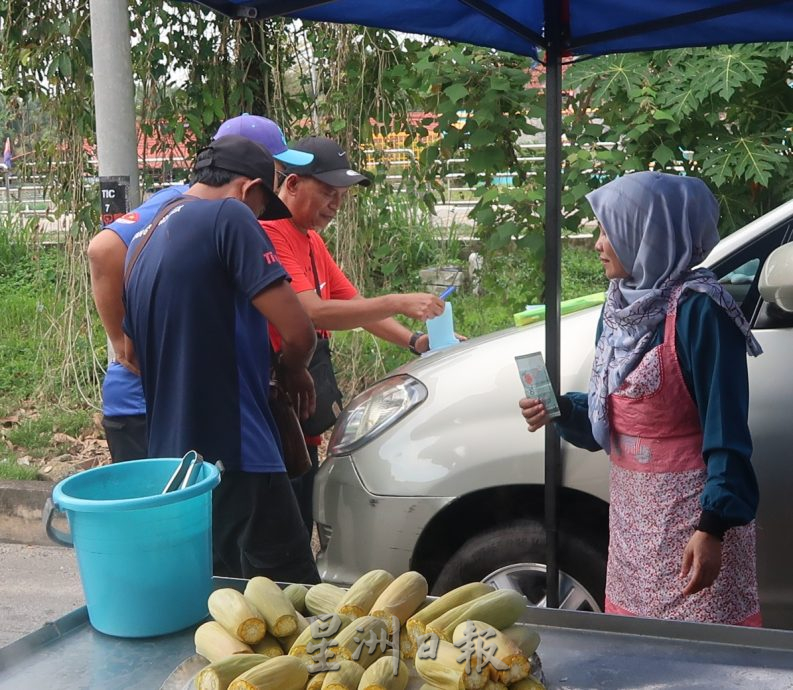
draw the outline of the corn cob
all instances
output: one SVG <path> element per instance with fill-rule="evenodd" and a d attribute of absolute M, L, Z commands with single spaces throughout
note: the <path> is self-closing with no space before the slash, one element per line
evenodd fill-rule
<path fill-rule="evenodd" d="M 339 603 L 345 595 L 345 590 L 330 583 L 319 583 L 311 587 L 306 594 L 304 601 L 307 613 L 314 616 L 335 612 Z"/>
<path fill-rule="evenodd" d="M 497 681 L 507 685 L 529 676 L 531 666 L 527 657 L 513 640 L 501 632 L 489 625 L 480 621 L 473 621 L 469 620 L 458 625 L 453 632 L 453 641 L 456 647 L 460 647 L 470 633 L 478 636 L 485 631 L 489 631 L 484 641 L 493 652 L 493 658 L 501 663 L 499 668 L 494 664 L 488 664 L 488 669 L 492 678 Z"/>
<path fill-rule="evenodd" d="M 438 652 L 435 659 L 420 657 L 416 658 L 415 666 L 418 673 L 424 681 L 441 690 L 481 690 L 486 684 L 489 678 L 487 670 L 477 671 L 474 664 L 470 669 L 470 673 L 467 672 L 465 661 L 456 661 L 461 655 L 461 651 L 449 642 L 441 640 L 438 646 Z"/>
<path fill-rule="evenodd" d="M 195 683 L 198 690 L 227 690 L 228 686 L 234 679 L 255 666 L 267 661 L 268 657 L 258 654 L 236 654 L 212 663 L 205 667 L 198 673 Z"/>
<path fill-rule="evenodd" d="M 236 654 L 252 654 L 252 648 L 230 634 L 225 628 L 215 621 L 209 621 L 199 626 L 195 631 L 194 638 L 196 653 L 205 657 L 211 664 L 228 656 Z"/>
<path fill-rule="evenodd" d="M 229 686 L 228 690 L 304 690 L 309 676 L 306 666 L 298 659 L 286 656 L 281 656 L 266 661 L 238 676 Z"/>
<path fill-rule="evenodd" d="M 298 612 L 296 613 L 297 627 L 293 634 L 279 639 L 279 643 L 281 644 L 284 651 L 288 653 L 291 648 L 299 636 L 310 626 L 310 622 L 301 614 Z"/>
<path fill-rule="evenodd" d="M 508 690 L 509 686 L 497 681 L 490 678 L 482 689 L 483 690 Z"/>
<path fill-rule="evenodd" d="M 288 636 L 294 633 L 297 627 L 296 612 L 291 602 L 278 585 L 267 577 L 257 576 L 250 579 L 243 593 L 262 615 L 267 624 L 267 628 L 274 636 L 279 638 Z"/>
<path fill-rule="evenodd" d="M 363 575 L 349 588 L 336 607 L 337 612 L 349 615 L 355 618 L 368 615 L 373 605 L 382 592 L 393 582 L 394 578 L 391 574 L 384 570 L 372 570 Z"/>
<path fill-rule="evenodd" d="M 527 603 L 523 595 L 513 590 L 496 590 L 454 608 L 429 623 L 426 628 L 427 632 L 436 632 L 443 640 L 451 641 L 454 630 L 459 624 L 470 619 L 479 620 L 497 629 L 510 626 L 516 622 L 524 612 Z"/>
<path fill-rule="evenodd" d="M 288 654 L 291 656 L 311 656 L 307 649 L 308 645 L 318 645 L 321 639 L 326 638 L 330 640 L 338 638 L 338 634 L 353 621 L 349 617 L 339 614 L 323 614 L 328 617 L 335 616 L 336 625 L 331 618 L 317 620 L 313 631 L 310 625 L 301 632 L 289 649 Z M 314 638 L 314 632 L 322 633 L 321 637 Z"/>
<path fill-rule="evenodd" d="M 509 690 L 546 690 L 545 685 L 535 678 L 531 676 L 510 686 Z"/>
<path fill-rule="evenodd" d="M 526 625 L 516 624 L 503 629 L 501 631 L 514 642 L 529 659 L 536 652 L 541 640 L 540 636 L 537 632 Z"/>
<path fill-rule="evenodd" d="M 291 584 L 284 588 L 283 592 L 290 600 L 296 612 L 301 613 L 305 613 L 305 597 L 308 589 L 305 585 L 299 584 Z"/>
<path fill-rule="evenodd" d="M 263 655 L 268 658 L 272 658 L 284 655 L 284 652 L 277 638 L 270 634 L 267 634 L 261 641 L 252 646 L 253 652 L 259 655 Z"/>
<path fill-rule="evenodd" d="M 212 592 L 208 599 L 208 609 L 211 616 L 236 638 L 247 644 L 253 644 L 263 639 L 266 632 L 266 624 L 261 615 L 239 591 L 229 588 L 222 588 Z"/>
<path fill-rule="evenodd" d="M 419 638 L 426 633 L 426 626 L 437 618 L 453 608 L 495 590 L 491 586 L 480 582 L 466 584 L 448 592 L 415 613 L 406 622 L 407 631 L 415 646 Z"/>
<path fill-rule="evenodd" d="M 408 633 L 406 628 L 402 626 L 399 633 L 399 649 L 401 658 L 405 660 L 411 660 L 415 658 L 417 646 Z"/>
<path fill-rule="evenodd" d="M 396 616 L 400 624 L 404 624 L 409 617 L 414 614 L 424 602 L 428 593 L 428 585 L 424 576 L 415 571 L 409 571 L 399 576 L 389 584 L 372 605 L 371 610 L 371 615 L 383 618 L 389 626 L 389 633 L 392 632 L 391 627 L 392 616 Z"/>
<path fill-rule="evenodd" d="M 338 670 L 329 671 L 326 676 L 322 686 L 322 690 L 357 690 L 360 680 L 364 673 L 364 669 L 356 662 L 351 660 L 340 660 L 335 662 L 338 666 Z"/>
<path fill-rule="evenodd" d="M 405 690 L 409 680 L 409 672 L 406 664 L 399 659 L 390 655 L 381 657 L 365 670 L 357 687 L 358 690 Z M 397 664 L 397 674 L 394 673 L 395 663 Z"/>
<path fill-rule="evenodd" d="M 336 638 L 338 645 L 336 652 L 336 658 L 357 661 L 365 670 L 388 650 L 387 626 L 384 620 L 371 616 L 364 616 L 353 620 L 350 624 L 340 631 Z M 355 654 L 359 658 L 354 658 Z"/>
<path fill-rule="evenodd" d="M 308 683 L 305 690 L 321 690 L 324 680 L 327 676 L 327 672 L 322 672 L 320 673 L 312 674 L 309 679 Z"/>

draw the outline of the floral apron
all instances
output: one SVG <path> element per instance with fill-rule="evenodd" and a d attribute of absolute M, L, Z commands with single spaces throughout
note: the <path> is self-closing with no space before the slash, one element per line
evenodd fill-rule
<path fill-rule="evenodd" d="M 617 391 L 609 396 L 611 434 L 610 477 L 610 537 L 606 591 L 606 611 L 623 615 L 717 623 L 760 626 L 755 565 L 755 523 L 727 530 L 724 538 L 721 572 L 712 586 L 689 597 L 681 594 L 687 580 L 679 577 L 684 549 L 696 528 L 701 509 L 699 500 L 707 477 L 702 455 L 702 432 L 697 409 L 685 383 L 676 354 L 676 324 L 679 289 L 671 295 L 663 343 L 647 353 Z"/>

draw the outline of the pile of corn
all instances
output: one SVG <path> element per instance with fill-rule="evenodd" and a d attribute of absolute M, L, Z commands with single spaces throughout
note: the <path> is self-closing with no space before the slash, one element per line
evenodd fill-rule
<path fill-rule="evenodd" d="M 427 600 L 428 588 L 425 578 L 417 572 L 408 572 L 396 578 L 381 569 L 365 574 L 347 590 L 323 582 L 310 588 L 293 584 L 284 589 L 265 577 L 255 577 L 248 582 L 243 594 L 233 589 L 219 589 L 211 594 L 208 604 L 213 621 L 202 624 L 195 632 L 196 651 L 211 663 L 196 676 L 197 690 L 407 690 L 412 663 L 424 683 L 421 690 L 541 690 L 544 686 L 532 676 L 531 658 L 539 643 L 539 636 L 525 626 L 514 625 L 527 605 L 522 595 L 510 590 L 495 590 L 483 583 L 466 584 L 434 600 Z M 317 669 L 317 649 L 321 649 L 323 640 L 311 636 L 316 633 L 305 616 L 319 616 L 336 613 L 331 662 L 339 669 L 312 673 L 311 668 Z M 474 634 L 486 638 L 487 649 L 493 650 L 494 659 L 484 665 L 475 654 L 468 663 L 459 660 L 463 644 Z M 361 640 L 374 635 L 374 639 L 396 638 L 398 629 L 399 655 L 378 645 L 361 645 Z M 436 642 L 432 655 L 422 653 L 430 639 Z"/>

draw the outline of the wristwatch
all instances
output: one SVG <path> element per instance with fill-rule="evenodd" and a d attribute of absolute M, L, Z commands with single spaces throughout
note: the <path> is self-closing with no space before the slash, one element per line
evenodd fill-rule
<path fill-rule="evenodd" d="M 416 355 L 421 355 L 422 353 L 417 350 L 415 346 L 419 338 L 425 335 L 423 332 L 417 331 L 411 334 L 408 344 L 408 347 L 411 352 Z"/>

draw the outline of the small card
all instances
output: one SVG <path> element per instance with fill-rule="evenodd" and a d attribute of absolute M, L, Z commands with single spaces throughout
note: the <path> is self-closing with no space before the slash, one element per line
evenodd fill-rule
<path fill-rule="evenodd" d="M 540 399 L 544 404 L 548 414 L 551 418 L 560 417 L 560 412 L 555 394 L 550 382 L 541 352 L 536 352 L 517 356 L 515 358 L 525 393 L 528 398 Z"/>

